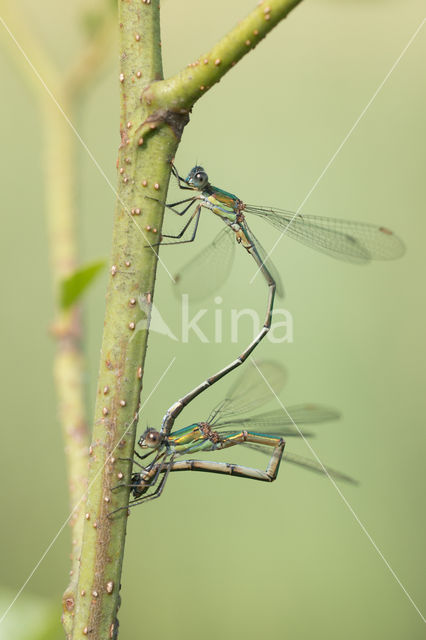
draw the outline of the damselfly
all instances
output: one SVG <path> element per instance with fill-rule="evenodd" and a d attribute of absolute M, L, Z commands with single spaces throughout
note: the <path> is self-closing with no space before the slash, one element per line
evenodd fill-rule
<path fill-rule="evenodd" d="M 148 452 L 143 455 L 135 454 L 142 460 L 154 454 L 154 459 L 146 467 L 135 461 L 142 470 L 132 476 L 132 492 L 134 499 L 129 506 L 133 506 L 160 496 L 170 472 L 189 470 L 231 475 L 263 481 L 272 482 L 276 478 L 285 447 L 285 438 L 300 437 L 299 425 L 324 422 L 336 419 L 340 416 L 335 410 L 315 404 L 307 404 L 289 407 L 287 413 L 282 409 L 245 417 L 243 415 L 273 399 L 271 388 L 276 395 L 284 385 L 286 377 L 284 369 L 276 363 L 266 361 L 256 364 L 250 363 L 234 385 L 230 389 L 225 399 L 213 409 L 206 421 L 193 424 L 168 434 L 149 427 L 138 440 L 139 447 Z M 182 456 L 195 453 L 222 450 L 239 444 L 266 453 L 273 449 L 266 471 L 212 460 L 204 461 L 191 459 L 179 460 Z M 337 479 L 353 482 L 351 478 L 342 473 L 326 469 L 313 460 L 286 453 L 283 459 L 322 474 L 328 474 Z M 312 433 L 303 433 L 304 437 L 311 437 Z"/>
<path fill-rule="evenodd" d="M 335 258 L 361 264 L 373 260 L 389 260 L 401 257 L 405 250 L 403 242 L 386 227 L 373 224 L 302 214 L 280 209 L 246 204 L 235 195 L 211 184 L 207 174 L 201 166 L 194 166 L 184 180 L 173 165 L 172 170 L 178 182 L 179 188 L 198 192 L 191 197 L 177 202 L 166 203 L 167 208 L 179 215 L 183 215 L 194 205 L 194 211 L 178 235 L 163 234 L 162 238 L 174 238 L 176 242 L 167 242 L 162 244 L 174 244 L 194 241 L 197 232 L 201 209 L 206 207 L 227 224 L 209 246 L 187 264 L 176 276 L 178 293 L 190 293 L 192 299 L 202 298 L 212 293 L 229 275 L 232 263 L 235 244 L 233 237 L 254 257 L 261 272 L 271 274 L 277 285 L 277 295 L 282 294 L 283 288 L 278 274 L 260 243 L 248 226 L 245 214 L 253 215 L 264 220 L 274 227 L 282 236 L 286 235 Z M 188 241 L 182 238 L 194 219 L 194 230 Z M 186 205 L 181 211 L 175 208 L 182 204 Z"/>

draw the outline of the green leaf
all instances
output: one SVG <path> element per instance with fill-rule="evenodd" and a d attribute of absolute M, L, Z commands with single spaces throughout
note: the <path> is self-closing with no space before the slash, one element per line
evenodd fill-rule
<path fill-rule="evenodd" d="M 60 284 L 60 305 L 62 309 L 67 309 L 73 305 L 80 297 L 104 267 L 106 262 L 105 260 L 99 260 L 85 265 L 78 269 L 68 277 L 63 279 Z"/>

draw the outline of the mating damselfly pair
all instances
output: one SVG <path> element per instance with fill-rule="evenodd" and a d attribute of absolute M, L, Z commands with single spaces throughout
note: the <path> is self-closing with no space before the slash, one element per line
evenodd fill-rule
<path fill-rule="evenodd" d="M 189 213 L 189 219 L 177 235 L 162 233 L 162 238 L 173 239 L 161 245 L 186 243 L 194 241 L 199 225 L 201 209 L 207 209 L 221 219 L 225 227 L 210 245 L 184 267 L 176 279 L 177 287 L 197 298 L 207 295 L 219 286 L 230 273 L 234 244 L 241 244 L 254 259 L 268 286 L 269 290 L 265 322 L 259 333 L 238 357 L 172 405 L 164 417 L 161 430 L 147 429 L 139 440 L 139 445 L 148 453 L 136 456 L 142 460 L 153 457 L 147 466 L 136 462 L 140 470 L 133 475 L 131 487 L 135 505 L 160 496 L 170 472 L 192 470 L 232 475 L 271 482 L 276 478 L 285 446 L 284 438 L 303 435 L 297 425 L 309 422 L 320 422 L 336 418 L 336 412 L 314 405 L 304 405 L 286 415 L 283 410 L 241 419 L 241 414 L 265 402 L 264 388 L 260 392 L 262 376 L 274 393 L 274 379 L 280 376 L 280 367 L 271 363 L 252 366 L 231 390 L 227 397 L 213 412 L 207 420 L 173 431 L 174 423 L 181 411 L 196 397 L 234 369 L 244 363 L 270 329 L 275 293 L 282 295 L 283 289 L 278 272 L 269 260 L 268 255 L 247 224 L 246 213 L 269 222 L 282 236 L 287 235 L 309 246 L 333 257 L 359 264 L 374 260 L 390 260 L 402 256 L 405 249 L 401 240 L 384 226 L 301 214 L 283 210 L 246 204 L 235 195 L 212 185 L 203 167 L 195 166 L 184 180 L 172 164 L 172 170 L 180 189 L 196 192 L 187 199 L 165 204 L 167 208 L 180 216 Z M 182 456 L 200 452 L 221 450 L 238 444 L 264 451 L 274 449 L 266 471 L 216 461 L 180 460 Z M 343 480 L 353 481 L 347 476 L 327 469 L 314 461 L 297 458 L 286 453 L 284 459 Z M 184 238 L 192 223 L 194 228 L 188 240 Z M 257 368 L 257 380 L 252 376 Z"/>
<path fill-rule="evenodd" d="M 312 432 L 303 432 L 298 426 L 332 421 L 340 417 L 338 412 L 322 405 L 310 403 L 282 408 L 259 414 L 245 416 L 278 396 L 286 381 L 286 373 L 283 367 L 274 362 L 264 361 L 259 363 L 252 361 L 229 390 L 226 396 L 211 412 L 205 421 L 195 423 L 167 434 L 163 431 L 149 428 L 140 437 L 138 444 L 146 454 L 135 453 L 141 462 L 152 455 L 152 460 L 147 466 L 135 461 L 139 471 L 133 474 L 131 488 L 134 499 L 129 506 L 134 506 L 160 496 L 170 472 L 183 471 L 199 471 L 229 475 L 269 482 L 275 480 L 282 459 L 307 469 L 341 480 L 353 483 L 353 479 L 345 474 L 325 467 L 313 460 L 283 451 L 287 438 L 309 438 L 313 436 Z M 241 444 L 245 447 L 268 454 L 273 449 L 266 471 L 228 463 L 208 460 L 181 459 L 195 453 L 223 450 Z"/>

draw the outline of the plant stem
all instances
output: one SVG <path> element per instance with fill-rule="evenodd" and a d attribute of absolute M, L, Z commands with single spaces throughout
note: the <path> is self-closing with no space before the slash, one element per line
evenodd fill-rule
<path fill-rule="evenodd" d="M 114 221 L 111 272 L 107 290 L 105 319 L 89 471 L 87 506 L 72 639 L 90 637 L 94 639 L 116 638 L 118 631 L 117 612 L 119 605 L 119 589 L 124 549 L 131 470 L 148 333 L 146 305 L 150 305 L 153 297 L 157 262 L 157 253 L 146 244 L 160 241 L 163 211 L 170 173 L 170 162 L 174 155 L 191 106 L 205 90 L 198 85 L 203 81 L 207 88 L 219 78 L 301 0 L 275 0 L 262 4 L 228 36 L 224 39 L 202 60 L 170 81 L 162 81 L 159 17 L 159 0 L 128 0 L 120 3 L 121 117 L 121 142 L 118 159 L 118 199 Z M 247 43 L 248 33 L 253 33 L 254 40 Z M 145 320 L 145 327 L 135 332 Z"/>
<path fill-rule="evenodd" d="M 244 56 L 254 49 L 263 38 L 301 2 L 301 0 L 264 0 L 244 19 L 209 51 L 201 56 L 172 78 L 151 85 L 144 90 L 143 99 L 151 108 L 153 112 L 149 121 L 145 123 L 141 131 L 141 135 L 145 135 L 153 121 L 159 124 L 166 121 L 170 113 L 187 113 L 199 98 L 203 95 L 215 84 Z"/>
<path fill-rule="evenodd" d="M 75 104 L 80 98 L 85 89 L 92 88 L 95 76 L 106 63 L 109 57 L 106 53 L 111 48 L 111 44 L 115 42 L 115 38 L 116 14 L 113 10 L 112 4 L 110 0 L 106 0 L 109 6 L 105 7 L 101 21 L 94 35 L 79 53 L 64 76 L 63 81 L 63 86 L 69 101 Z"/>
<path fill-rule="evenodd" d="M 120 117 L 121 142 L 118 159 L 118 197 L 114 223 L 111 268 L 107 292 L 105 321 L 98 383 L 92 444 L 90 448 L 87 500 L 84 519 L 76 517 L 73 523 L 77 550 L 83 533 L 78 579 L 75 571 L 65 597 L 64 625 L 69 638 L 85 638 L 89 633 L 92 639 L 116 638 L 118 632 L 117 615 L 131 471 L 148 331 L 149 308 L 152 302 L 158 256 L 152 245 L 160 241 L 163 211 L 170 173 L 170 165 L 193 104 L 302 0 L 272 0 L 260 3 L 256 9 L 210 51 L 173 78 L 164 82 L 162 72 L 159 17 L 159 0 L 127 0 L 119 3 L 121 112 Z M 59 315 L 55 327 L 58 344 L 55 371 L 69 462 L 72 505 L 79 498 L 84 486 L 85 444 L 81 377 L 82 363 L 79 347 L 79 311 L 75 309 Z M 55 280 L 75 269 L 74 230 L 72 224 L 72 144 L 66 122 L 59 123 L 59 113 L 50 106 L 44 108 L 50 141 L 48 147 L 49 223 Z M 73 96 L 79 94 L 102 59 L 99 50 L 89 48 L 71 70 L 60 94 L 62 105 L 71 109 Z M 43 68 L 43 52 L 35 46 L 30 59 L 40 62 L 37 68 Z M 108 26 L 106 22 L 98 34 L 99 47 L 108 38 Z M 45 63 L 45 80 L 54 79 L 56 72 Z M 108 515 L 116 509 L 121 509 L 113 518 Z M 117 492 L 112 491 L 117 484 L 123 485 Z M 79 561 L 75 552 L 72 567 Z M 32 36 L 21 39 L 28 44 Z"/>
<path fill-rule="evenodd" d="M 150 4 L 135 2 L 120 3 L 121 117 L 121 142 L 118 159 L 118 199 L 114 222 L 111 267 L 106 299 L 106 308 L 89 470 L 88 493 L 79 579 L 74 615 L 73 638 L 84 638 L 89 632 L 92 639 L 114 637 L 117 630 L 116 615 L 119 603 L 119 588 L 124 547 L 131 466 L 133 454 L 147 338 L 147 329 L 135 330 L 147 317 L 147 312 L 140 300 L 150 305 L 153 298 L 157 253 L 146 244 L 159 242 L 163 210 L 158 201 L 165 199 L 170 171 L 170 161 L 176 150 L 178 141 L 171 129 L 165 128 L 142 145 L 138 144 L 138 127 L 148 115 L 148 110 L 140 108 L 140 96 L 143 86 L 162 77 L 161 61 L 158 0 L 153 0 Z M 121 483 L 128 485 L 115 492 L 110 489 Z M 108 517 L 111 510 L 122 508 L 113 518 Z"/>
<path fill-rule="evenodd" d="M 71 632 L 72 620 L 82 541 L 84 505 L 83 499 L 87 486 L 88 440 L 83 377 L 85 368 L 81 340 L 81 309 L 76 305 L 67 311 L 60 310 L 58 302 L 58 285 L 61 279 L 73 273 L 77 266 L 77 244 L 75 226 L 76 212 L 74 199 L 75 183 L 75 137 L 69 125 L 45 88 L 51 90 L 63 111 L 70 117 L 82 88 L 95 73 L 101 61 L 105 59 L 104 39 L 111 28 L 112 14 L 110 9 L 95 40 L 87 45 L 68 73 L 61 75 L 51 62 L 40 42 L 26 23 L 23 15 L 10 3 L 1 2 L 3 25 L 9 32 L 4 41 L 23 76 L 34 91 L 44 120 L 45 152 L 45 184 L 46 204 L 45 209 L 49 240 L 48 244 L 54 293 L 55 319 L 52 326 L 52 334 L 57 340 L 53 366 L 59 418 L 63 433 L 72 516 L 70 521 L 72 541 L 70 582 L 63 596 L 63 623 L 68 637 Z M 85 74 L 76 73 L 84 67 Z"/>
<path fill-rule="evenodd" d="M 56 351 L 54 361 L 54 374 L 59 416 L 63 432 L 72 516 L 70 522 L 72 537 L 71 570 L 70 582 L 63 596 L 63 623 L 67 633 L 71 632 L 72 614 L 75 597 L 74 592 L 77 581 L 83 529 L 84 497 L 87 485 L 88 439 L 83 376 L 85 367 L 81 344 L 81 310 L 77 304 L 66 311 L 57 308 L 52 333 L 56 339 Z M 59 281 L 74 271 L 77 265 L 74 197 L 74 134 L 53 102 L 46 100 L 44 106 L 46 144 L 45 148 L 46 164 L 46 214 L 49 238 L 50 256 L 56 298 Z M 65 102 L 61 102 L 62 107 L 71 113 Z"/>

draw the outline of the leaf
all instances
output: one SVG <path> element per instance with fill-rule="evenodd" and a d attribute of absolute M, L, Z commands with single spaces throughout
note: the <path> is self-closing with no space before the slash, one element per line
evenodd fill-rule
<path fill-rule="evenodd" d="M 104 260 L 100 260 L 86 264 L 77 270 L 69 276 L 63 279 L 60 284 L 60 307 L 63 309 L 67 309 L 73 305 L 81 296 L 98 274 L 104 268 L 106 261 Z"/>

